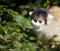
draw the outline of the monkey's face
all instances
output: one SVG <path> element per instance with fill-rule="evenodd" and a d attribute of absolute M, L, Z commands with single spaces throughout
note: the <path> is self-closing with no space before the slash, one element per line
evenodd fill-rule
<path fill-rule="evenodd" d="M 43 18 L 41 18 L 35 19 L 37 18 L 31 20 L 31 24 L 33 28 L 35 31 L 39 31 L 39 32 L 45 29 L 45 20 L 44 22 Z"/>
<path fill-rule="evenodd" d="M 52 20 L 53 16 L 49 13 L 47 12 L 49 11 L 44 10 L 46 9 L 41 8 L 39 9 L 38 9 L 34 11 L 31 13 L 30 12 L 31 20 L 31 24 L 34 30 L 39 32 L 44 30 L 48 23 L 49 24 L 50 24 Z"/>

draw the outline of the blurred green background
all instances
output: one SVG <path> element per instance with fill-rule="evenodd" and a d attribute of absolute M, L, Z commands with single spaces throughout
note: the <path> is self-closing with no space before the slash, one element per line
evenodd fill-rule
<path fill-rule="evenodd" d="M 0 0 L 0 51 L 45 51 L 44 47 L 43 46 L 43 42 L 40 41 L 36 42 L 36 40 L 34 36 L 33 35 L 32 26 L 31 28 L 30 19 L 29 12 L 41 7 L 46 8 L 44 9 L 48 9 L 52 6 L 55 5 L 56 6 L 60 6 L 60 0 Z M 57 48 L 49 48 L 49 51 L 60 51 L 60 46 L 55 47 Z"/>

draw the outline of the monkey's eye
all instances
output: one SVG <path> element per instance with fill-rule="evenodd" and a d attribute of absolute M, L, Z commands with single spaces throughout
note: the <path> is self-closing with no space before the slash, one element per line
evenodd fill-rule
<path fill-rule="evenodd" d="M 42 21 L 39 21 L 39 23 L 42 23 Z"/>
<path fill-rule="evenodd" d="M 37 20 L 34 20 L 34 22 L 37 22 Z"/>

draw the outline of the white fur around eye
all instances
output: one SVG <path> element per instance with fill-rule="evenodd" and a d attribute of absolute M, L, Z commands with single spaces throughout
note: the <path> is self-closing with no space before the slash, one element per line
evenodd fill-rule
<path fill-rule="evenodd" d="M 33 25 L 40 26 L 45 24 L 44 20 L 41 20 L 41 23 L 39 22 L 40 20 L 37 20 L 36 22 L 33 20 L 31 20 L 31 22 Z"/>
<path fill-rule="evenodd" d="M 36 23 L 34 20 L 31 20 L 32 25 L 33 24 L 37 24 Z"/>
<path fill-rule="evenodd" d="M 40 22 L 39 23 L 40 25 L 44 25 L 45 23 L 45 21 L 43 20 Z"/>

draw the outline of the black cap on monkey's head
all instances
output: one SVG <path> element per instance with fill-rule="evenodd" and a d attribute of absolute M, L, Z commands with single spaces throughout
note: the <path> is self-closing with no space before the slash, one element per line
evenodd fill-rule
<path fill-rule="evenodd" d="M 46 26 L 47 24 L 47 23 L 48 11 L 47 10 L 42 8 L 39 8 L 35 10 L 30 14 L 32 20 L 33 19 L 36 17 L 36 18 L 40 18 L 40 15 L 42 15 L 42 17 L 45 21 Z"/>

